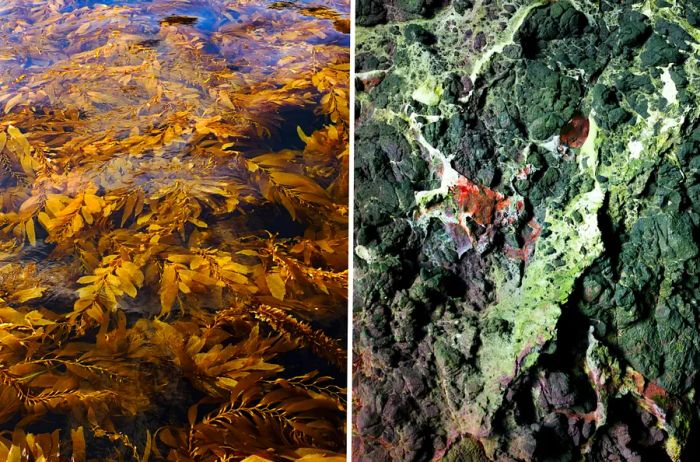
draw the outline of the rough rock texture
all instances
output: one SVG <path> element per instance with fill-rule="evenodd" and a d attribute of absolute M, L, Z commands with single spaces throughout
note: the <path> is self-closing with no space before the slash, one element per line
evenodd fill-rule
<path fill-rule="evenodd" d="M 552 1 L 498 0 L 452 1 L 397 0 L 389 3 L 360 2 L 358 6 L 355 195 L 355 296 L 354 452 L 358 461 L 664 461 L 697 460 L 700 423 L 697 398 L 700 361 L 700 64 L 700 4 L 696 1 L 651 0 Z"/>

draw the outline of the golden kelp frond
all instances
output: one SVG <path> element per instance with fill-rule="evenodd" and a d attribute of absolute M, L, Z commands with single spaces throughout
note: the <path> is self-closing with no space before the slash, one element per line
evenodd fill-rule
<path fill-rule="evenodd" d="M 110 329 L 105 324 L 97 334 L 94 342 L 70 341 L 60 344 L 46 342 L 32 347 L 28 340 L 34 340 L 41 327 L 32 327 L 33 333 L 26 328 L 2 328 L 6 338 L 14 337 L 28 347 L 23 349 L 6 344 L 0 347 L 0 385 L 3 389 L 4 405 L 21 410 L 22 421 L 33 422 L 48 412 L 68 414 L 78 417 L 88 416 L 91 422 L 105 426 L 112 426 L 112 415 L 135 415 L 149 406 L 148 388 L 158 386 L 146 372 L 145 363 L 157 361 L 148 354 L 154 352 L 137 331 L 127 330 L 125 317 L 121 313 L 117 318 L 117 325 Z M 43 326 L 53 324 L 33 315 L 34 323 Z"/>
<path fill-rule="evenodd" d="M 259 457 L 269 457 L 273 460 L 286 459 L 294 456 L 295 449 L 301 447 L 315 447 L 320 454 L 322 449 L 332 451 L 337 449 L 344 431 L 342 418 L 337 418 L 339 411 L 343 412 L 344 408 L 339 402 L 324 395 L 311 393 L 302 388 L 266 382 L 252 376 L 240 382 L 231 392 L 229 400 L 212 412 L 202 413 L 196 404 L 188 410 L 189 427 L 180 429 L 165 428 L 159 435 L 161 441 L 171 448 L 167 460 L 194 460 L 213 461 L 225 454 L 241 459 L 245 454 L 255 454 Z M 277 435 L 273 441 L 269 435 Z"/>
<path fill-rule="evenodd" d="M 295 220 L 306 221 L 323 217 L 337 220 L 342 223 L 347 221 L 347 206 L 334 202 L 325 189 L 312 179 L 302 174 L 290 172 L 283 165 L 279 165 L 279 160 L 273 162 L 268 154 L 247 160 L 247 164 L 251 180 L 257 187 L 263 198 L 269 201 L 281 204 Z"/>
<path fill-rule="evenodd" d="M 345 349 L 340 346 L 337 341 L 327 336 L 323 331 L 313 328 L 304 322 L 298 320 L 288 313 L 280 309 L 265 305 L 260 305 L 255 312 L 255 317 L 268 324 L 275 330 L 284 334 L 301 346 L 308 347 L 317 355 L 324 358 L 339 368 L 345 370 L 347 359 Z"/>
<path fill-rule="evenodd" d="M 344 389 L 334 384 L 332 377 L 321 376 L 316 372 L 312 372 L 304 375 L 286 379 L 280 378 L 274 381 L 283 386 L 297 388 L 301 388 L 311 395 L 319 395 L 337 401 L 339 407 L 344 407 L 346 404 L 346 395 Z"/>
<path fill-rule="evenodd" d="M 154 325 L 155 329 L 151 334 L 151 340 L 159 350 L 162 358 L 166 358 L 180 369 L 182 374 L 189 379 L 193 386 L 213 397 L 219 398 L 228 396 L 229 390 L 237 386 L 239 382 L 251 375 L 260 376 L 272 376 L 282 371 L 284 367 L 270 362 L 278 353 L 289 350 L 290 346 L 282 344 L 276 337 L 266 338 L 260 335 L 258 328 L 254 326 L 245 333 L 246 337 L 237 338 L 224 331 L 220 331 L 215 335 L 208 331 L 202 329 L 194 323 L 178 323 L 174 325 L 156 321 Z"/>
<path fill-rule="evenodd" d="M 0 306 L 7 304 L 11 306 L 17 306 L 41 297 L 47 288 L 39 285 L 34 277 L 37 271 L 35 264 L 24 265 L 14 264 L 7 264 L 0 267 Z"/>
<path fill-rule="evenodd" d="M 345 455 L 331 451 L 323 451 L 313 448 L 308 449 L 304 448 L 296 451 L 292 454 L 284 457 L 280 460 L 300 461 L 305 462 L 342 462 L 346 460 Z M 279 459 L 256 455 L 255 455 L 244 458 L 242 462 L 275 462 Z"/>
<path fill-rule="evenodd" d="M 0 460 L 146 461 L 339 460 L 345 448 L 344 347 L 334 336 L 346 316 L 347 284 L 349 92 L 348 3 L 331 0 L 318 7 L 247 0 L 160 0 L 111 4 L 89 0 L 8 0 L 0 5 L 0 232 Z"/>
<path fill-rule="evenodd" d="M 42 460 L 48 462 L 60 462 L 60 446 L 59 431 L 57 430 L 51 433 L 38 434 L 26 433 L 21 430 L 16 430 L 10 434 L 0 435 L 0 458 L 5 461 L 10 462 L 18 462 L 26 460 Z"/>

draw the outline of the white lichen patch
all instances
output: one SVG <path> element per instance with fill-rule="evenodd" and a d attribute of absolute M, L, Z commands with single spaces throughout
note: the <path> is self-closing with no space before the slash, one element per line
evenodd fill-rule
<path fill-rule="evenodd" d="M 670 66 L 664 69 L 661 75 L 661 79 L 663 83 L 662 95 L 668 102 L 668 104 L 676 104 L 678 91 L 670 73 Z"/>
<path fill-rule="evenodd" d="M 630 153 L 630 159 L 639 159 L 642 152 L 644 148 L 644 144 L 639 141 L 635 140 L 630 140 L 632 141 L 629 141 L 627 146 Z"/>

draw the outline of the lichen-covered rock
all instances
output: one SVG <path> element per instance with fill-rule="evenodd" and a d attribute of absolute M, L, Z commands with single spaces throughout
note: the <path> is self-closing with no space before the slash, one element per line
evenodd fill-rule
<path fill-rule="evenodd" d="M 693 2 L 624 0 L 582 1 L 487 0 L 440 2 L 411 1 L 387 3 L 387 24 L 358 28 L 358 70 L 365 81 L 379 80 L 358 90 L 356 142 L 355 277 L 355 435 L 359 460 L 408 461 L 693 460 L 699 439 L 700 299 L 700 70 L 700 8 Z"/>

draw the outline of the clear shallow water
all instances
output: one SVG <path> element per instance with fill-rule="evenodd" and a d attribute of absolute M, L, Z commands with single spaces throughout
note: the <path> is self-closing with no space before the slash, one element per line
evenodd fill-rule
<path fill-rule="evenodd" d="M 12 451 L 51 453 L 47 460 L 131 460 L 152 450 L 151 459 L 190 460 L 179 433 L 193 432 L 205 449 L 191 460 L 212 460 L 211 448 L 238 447 L 231 461 L 256 452 L 293 460 L 302 444 L 329 453 L 342 452 L 344 409 L 337 385 L 344 385 L 342 338 L 346 330 L 347 163 L 349 6 L 346 2 L 191 1 L 187 0 L 122 1 L 10 0 L 0 6 L 0 337 L 22 339 L 18 344 L 0 343 L 0 450 L 0 460 Z M 212 415 L 242 404 L 232 391 L 240 381 L 246 382 L 253 403 L 283 385 L 279 381 L 316 370 L 331 377 L 328 399 L 338 401 L 334 411 L 292 417 L 323 424 L 291 445 L 292 420 L 277 427 L 235 432 L 216 427 Z M 320 399 L 305 387 L 295 387 L 296 398 Z M 89 448 L 85 456 L 80 451 L 79 429 Z M 263 411 L 281 413 L 283 402 Z"/>

